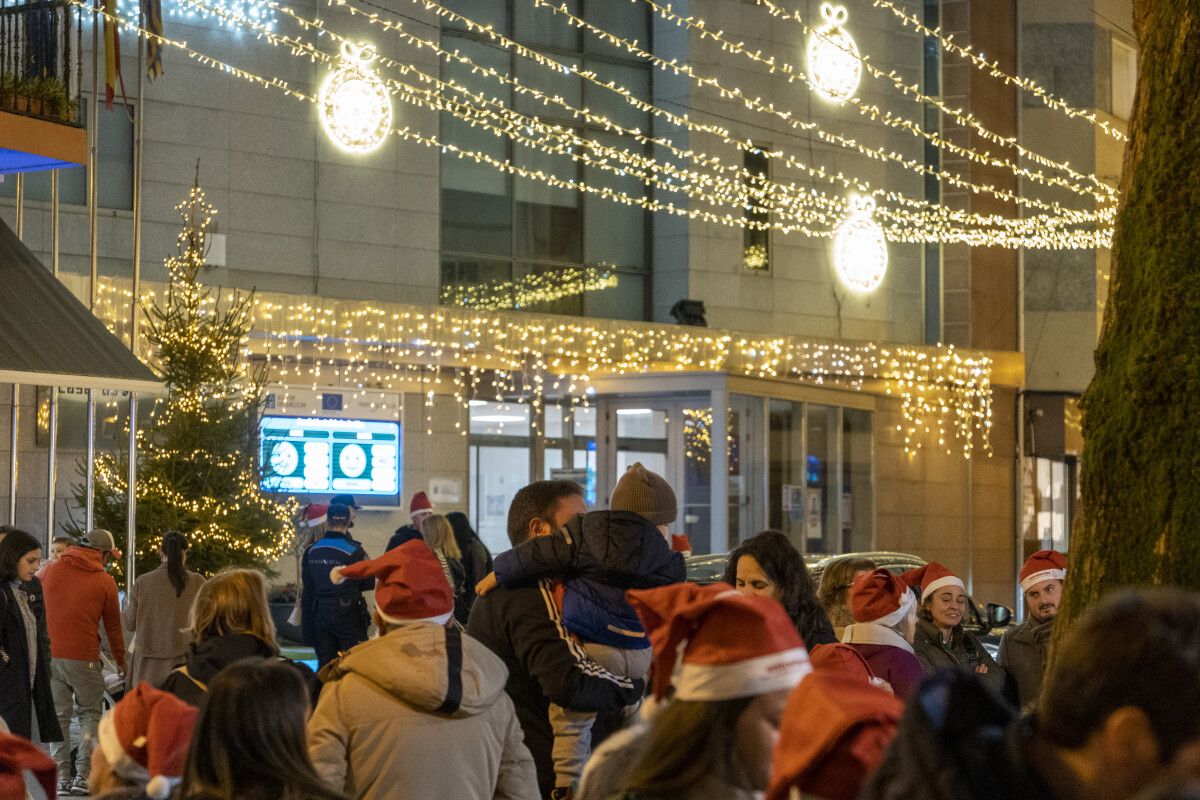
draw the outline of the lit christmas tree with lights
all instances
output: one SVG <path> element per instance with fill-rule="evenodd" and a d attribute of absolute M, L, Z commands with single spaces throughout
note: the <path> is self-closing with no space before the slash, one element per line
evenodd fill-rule
<path fill-rule="evenodd" d="M 294 504 L 278 502 L 259 490 L 258 426 L 265 400 L 265 370 L 252 368 L 241 356 L 251 327 L 254 292 L 223 295 L 200 283 L 216 213 L 200 188 L 198 169 L 196 183 L 185 200 L 175 207 L 183 221 L 175 255 L 164 261 L 171 281 L 164 299 L 141 303 L 145 318 L 143 334 L 151 347 L 150 358 L 166 384 L 168 395 L 160 400 L 137 436 L 137 574 L 158 566 L 161 538 L 167 530 L 177 529 L 189 536 L 188 567 L 208 575 L 225 566 L 267 567 L 288 550 L 293 535 Z M 95 460 L 95 525 L 111 531 L 122 549 L 127 528 L 128 453 L 101 454 Z M 85 501 L 85 486 L 77 485 L 74 492 L 81 507 Z"/>

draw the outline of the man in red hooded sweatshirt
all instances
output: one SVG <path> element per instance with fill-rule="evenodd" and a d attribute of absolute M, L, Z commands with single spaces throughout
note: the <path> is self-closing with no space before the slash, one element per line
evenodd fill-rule
<path fill-rule="evenodd" d="M 104 680 L 100 658 L 99 624 L 103 621 L 110 649 L 123 674 L 125 653 L 116 583 L 105 570 L 105 564 L 115 550 L 112 534 L 102 529 L 94 529 L 63 554 L 59 560 L 48 565 L 42 576 L 51 646 L 51 683 L 56 711 L 63 731 L 69 731 L 74 707 L 79 706 L 82 735 L 75 762 L 76 776 L 71 780 L 71 745 L 69 741 L 51 744 L 51 754 L 57 762 L 59 773 L 59 794 L 88 795 L 86 777 L 90 771 L 91 754 L 103 709 Z"/>

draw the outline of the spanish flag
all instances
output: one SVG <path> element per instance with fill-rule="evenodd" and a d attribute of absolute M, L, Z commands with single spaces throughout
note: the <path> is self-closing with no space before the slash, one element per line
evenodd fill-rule
<path fill-rule="evenodd" d="M 147 76 L 152 81 L 163 75 L 162 50 L 161 42 L 153 36 L 147 36 L 145 42 L 147 62 Z M 161 0 L 142 0 L 145 27 L 148 31 L 156 36 L 162 36 L 163 28 Z"/>
<path fill-rule="evenodd" d="M 105 80 L 106 108 L 112 110 L 117 85 L 120 84 L 123 96 L 125 92 L 121 67 L 117 19 L 119 13 L 116 0 L 104 0 L 104 24 L 103 28 L 105 45 Z"/>

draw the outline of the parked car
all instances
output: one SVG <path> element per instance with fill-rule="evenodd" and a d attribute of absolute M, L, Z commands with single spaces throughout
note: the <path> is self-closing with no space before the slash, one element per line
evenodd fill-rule
<path fill-rule="evenodd" d="M 1000 636 L 1013 621 L 1013 613 L 1010 608 L 997 604 L 982 604 L 974 598 L 968 596 L 968 613 L 964 623 L 965 629 L 979 638 L 980 642 L 993 658 L 998 657 Z M 927 563 L 925 559 L 909 554 L 884 551 L 870 551 L 838 555 L 812 554 L 805 556 L 805 562 L 815 583 L 819 583 L 823 570 L 836 559 L 847 556 L 854 556 L 868 559 L 896 574 L 921 567 Z M 688 580 L 702 584 L 715 583 L 723 578 L 729 553 L 690 556 L 685 560 Z"/>

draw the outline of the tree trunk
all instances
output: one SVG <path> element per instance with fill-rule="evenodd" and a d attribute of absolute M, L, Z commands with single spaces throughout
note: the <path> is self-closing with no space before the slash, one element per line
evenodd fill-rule
<path fill-rule="evenodd" d="M 1100 594 L 1122 586 L 1175 584 L 1200 589 L 1200 0 L 1134 0 L 1134 17 L 1139 46 L 1139 77 L 1122 180 L 1122 197 L 1114 237 L 1110 293 L 1096 355 L 1096 373 L 1082 401 L 1085 448 L 1081 484 L 1080 515 L 1073 533 L 1066 593 L 1056 639 Z"/>

